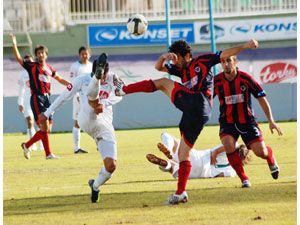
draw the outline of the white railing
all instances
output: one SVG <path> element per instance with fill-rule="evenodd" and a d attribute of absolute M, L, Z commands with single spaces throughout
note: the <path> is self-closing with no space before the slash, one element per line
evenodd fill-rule
<path fill-rule="evenodd" d="M 105 23 L 120 22 L 124 23 L 132 14 L 137 13 L 143 14 L 150 21 L 164 20 L 165 16 L 165 0 L 3 0 L 4 16 L 15 31 L 26 31 L 33 32 L 50 31 L 54 32 L 63 30 L 66 24 Z M 214 0 L 214 17 L 218 18 L 242 16 L 250 16 L 287 13 L 296 13 L 297 5 L 297 0 Z M 195 19 L 208 18 L 208 0 L 170 0 L 170 11 L 171 19 Z"/>

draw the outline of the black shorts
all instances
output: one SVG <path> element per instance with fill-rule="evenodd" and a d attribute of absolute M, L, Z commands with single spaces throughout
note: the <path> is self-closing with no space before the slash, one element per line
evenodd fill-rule
<path fill-rule="evenodd" d="M 50 96 L 47 94 L 43 95 L 39 95 L 33 94 L 32 93 L 30 101 L 31 107 L 34 117 L 35 120 L 37 124 L 39 124 L 38 117 L 38 115 L 44 112 L 49 108 L 51 104 L 50 100 Z M 52 114 L 49 118 L 49 121 L 52 122 Z"/>
<path fill-rule="evenodd" d="M 229 135 L 231 136 L 237 141 L 240 135 L 243 141 L 247 146 L 249 148 L 251 144 L 258 141 L 258 142 L 262 142 L 263 140 L 262 134 L 260 129 L 257 123 L 253 122 L 245 124 L 235 123 L 228 123 L 220 122 L 220 129 L 219 133 L 221 140 L 223 136 Z"/>
<path fill-rule="evenodd" d="M 177 82 L 173 82 L 175 86 L 172 92 L 172 102 L 177 108 L 183 112 L 183 114 L 179 126 L 180 131 L 186 143 L 191 147 L 193 146 L 201 132 L 204 126 L 208 121 L 211 115 L 211 106 L 208 98 L 201 92 L 197 93 L 191 91 Z"/>

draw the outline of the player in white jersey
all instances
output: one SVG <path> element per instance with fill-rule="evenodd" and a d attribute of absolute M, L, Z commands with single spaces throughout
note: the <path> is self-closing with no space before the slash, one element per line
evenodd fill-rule
<path fill-rule="evenodd" d="M 33 113 L 31 109 L 30 100 L 31 95 L 30 88 L 29 77 L 28 72 L 24 69 L 23 69 L 19 76 L 18 82 L 19 88 L 18 103 L 18 107 L 19 111 L 23 114 L 25 119 L 26 119 L 27 125 L 27 134 L 31 140 L 36 131 L 35 130 L 33 119 Z M 33 62 L 33 59 L 31 55 L 25 55 L 22 60 L 29 62 Z M 37 148 L 36 144 L 33 144 L 30 149 L 33 150 L 37 150 Z M 43 146 L 41 142 L 38 144 L 40 145 L 40 149 L 43 149 Z"/>
<path fill-rule="evenodd" d="M 203 150 L 199 151 L 199 150 L 192 149 L 190 153 L 190 159 L 192 167 L 189 179 L 200 178 L 228 177 L 236 176 L 234 169 L 230 165 L 227 158 L 224 147 L 221 144 L 211 149 Z M 180 140 L 178 140 L 167 133 L 162 133 L 161 137 L 162 143 L 158 143 L 158 147 L 160 151 L 164 153 L 170 160 L 165 160 L 158 157 L 152 154 L 147 154 L 147 158 L 151 163 L 159 165 L 160 169 L 165 172 L 170 172 L 174 178 L 177 178 L 179 166 L 178 151 Z M 245 145 L 236 146 L 239 150 L 241 157 L 246 164 L 250 159 L 249 152 Z"/>
<path fill-rule="evenodd" d="M 111 72 L 108 72 L 109 69 L 107 61 L 107 56 L 104 52 L 93 64 L 93 72 L 94 76 L 88 75 L 83 75 L 76 77 L 63 93 L 54 101 L 41 118 L 43 120 L 51 115 L 65 102 L 73 98 L 76 93 L 79 93 L 80 99 L 80 109 L 78 117 L 78 122 L 81 128 L 95 140 L 98 149 L 101 154 L 104 164 L 95 180 L 90 180 L 89 183 L 92 192 L 91 199 L 93 203 L 99 201 L 99 187 L 105 183 L 112 175 L 116 168 L 117 151 L 116 139 L 113 124 L 112 126 L 113 116 L 112 105 L 118 103 L 122 98 L 114 95 L 116 87 L 113 80 L 118 79 L 117 75 Z M 101 84 L 99 76 L 99 73 L 101 73 Z"/>
<path fill-rule="evenodd" d="M 79 56 L 79 60 L 72 64 L 71 68 L 70 69 L 70 76 L 72 80 L 76 78 L 77 76 L 82 75 L 90 75 L 92 71 L 92 64 L 89 60 L 91 55 L 91 52 L 89 48 L 84 46 L 81 46 L 78 51 Z M 78 123 L 78 116 L 80 105 L 79 95 L 77 93 L 73 98 L 73 119 L 74 123 L 72 133 L 73 131 L 74 152 L 75 154 L 82 153 L 87 153 L 87 151 L 83 150 L 80 145 L 80 127 Z"/>

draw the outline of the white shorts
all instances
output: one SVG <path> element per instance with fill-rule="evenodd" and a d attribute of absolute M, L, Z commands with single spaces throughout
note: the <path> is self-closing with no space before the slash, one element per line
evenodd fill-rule
<path fill-rule="evenodd" d="M 72 103 L 73 107 L 73 120 L 78 120 L 78 116 L 80 108 L 80 102 L 78 100 L 79 97 L 76 95 L 73 97 L 73 105 Z"/>
<path fill-rule="evenodd" d="M 97 117 L 94 113 L 89 115 L 81 111 L 80 110 L 78 117 L 78 123 L 82 130 L 86 132 L 88 134 L 94 139 L 101 154 L 103 160 L 107 157 L 112 158 L 116 160 L 117 158 L 117 152 L 115 132 L 111 120 L 106 118 L 104 114 L 99 114 Z M 98 147 L 100 146 L 98 145 L 103 146 L 102 148 Z"/>
<path fill-rule="evenodd" d="M 30 103 L 30 97 L 28 98 L 24 98 L 24 110 L 23 114 L 25 118 L 29 117 L 33 118 L 33 114 Z"/>

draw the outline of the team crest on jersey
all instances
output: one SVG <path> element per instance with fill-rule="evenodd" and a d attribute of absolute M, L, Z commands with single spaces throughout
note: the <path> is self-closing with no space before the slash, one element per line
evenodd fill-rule
<path fill-rule="evenodd" d="M 70 83 L 66 86 L 68 91 L 71 91 L 73 87 L 74 86 Z"/>
<path fill-rule="evenodd" d="M 246 90 L 246 86 L 245 85 L 241 85 L 240 90 L 244 92 Z"/>
<path fill-rule="evenodd" d="M 201 71 L 200 67 L 196 66 L 198 67 L 195 67 L 194 71 L 195 69 L 195 72 L 199 73 Z"/>

